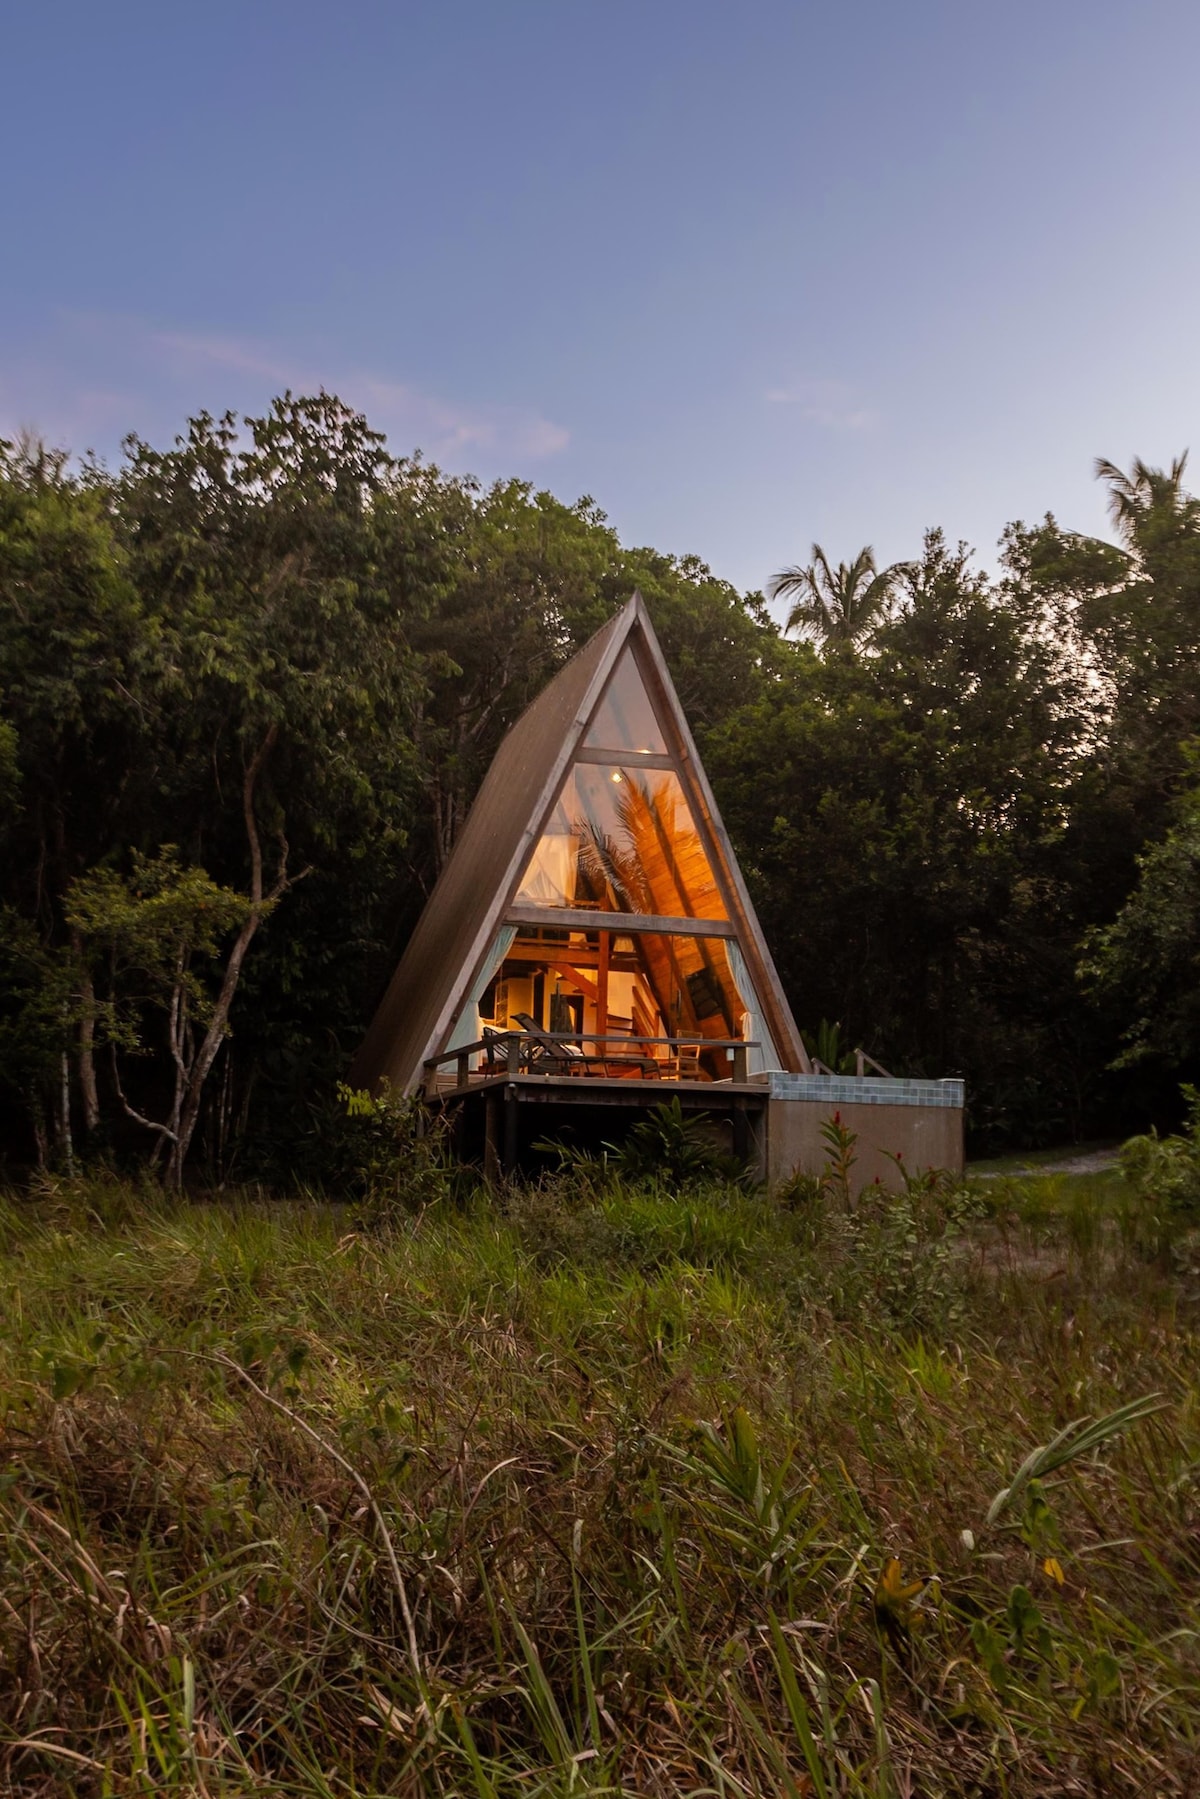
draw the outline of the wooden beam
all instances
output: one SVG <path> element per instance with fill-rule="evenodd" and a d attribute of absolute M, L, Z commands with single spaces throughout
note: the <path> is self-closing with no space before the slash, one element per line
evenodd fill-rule
<path fill-rule="evenodd" d="M 557 929 L 612 931 L 616 935 L 647 934 L 729 938 L 737 935 L 736 925 L 728 920 L 673 917 L 618 913 L 606 910 L 578 908 L 548 908 L 517 904 L 508 908 L 507 923 Z"/>
<path fill-rule="evenodd" d="M 598 970 L 596 987 L 597 1031 L 600 1036 L 605 1035 L 608 1030 L 608 995 L 611 934 L 603 930 L 599 936 Z"/>
<path fill-rule="evenodd" d="M 511 948 L 504 960 L 541 966 L 545 966 L 548 961 L 569 961 L 571 966 L 586 968 L 598 967 L 598 953 L 585 943 L 576 945 L 552 942 L 534 943 L 517 941 Z"/>
<path fill-rule="evenodd" d="M 580 746 L 575 755 L 576 762 L 618 768 L 632 772 L 640 768 L 661 769 L 675 771 L 678 759 L 670 754 L 654 752 L 644 753 L 587 748 Z"/>
<path fill-rule="evenodd" d="M 505 960 L 517 961 L 544 969 L 556 971 L 571 979 L 588 998 L 598 1003 L 599 997 L 598 989 L 582 971 L 587 969 L 604 967 L 607 973 L 606 964 L 595 951 L 582 948 L 577 956 L 575 950 L 569 946 L 549 944 L 543 946 L 531 945 L 514 946 Z"/>
<path fill-rule="evenodd" d="M 564 959 L 556 958 L 544 958 L 543 965 L 548 969 L 555 970 L 571 980 L 584 995 L 595 1002 L 598 998 L 597 988 L 587 978 L 575 964 Z"/>

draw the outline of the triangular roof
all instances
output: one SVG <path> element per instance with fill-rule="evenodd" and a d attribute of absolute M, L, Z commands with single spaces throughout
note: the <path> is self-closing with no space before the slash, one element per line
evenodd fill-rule
<path fill-rule="evenodd" d="M 690 811 L 718 876 L 732 936 L 741 949 L 779 1060 L 791 1072 L 809 1072 L 810 1064 L 780 984 L 640 593 L 635 592 L 627 604 L 561 669 L 505 736 L 355 1059 L 350 1078 L 355 1086 L 373 1087 L 386 1078 L 395 1090 L 410 1093 L 421 1084 L 425 1061 L 445 1050 L 502 925 L 512 916 L 517 892 L 578 754 L 608 694 L 610 681 L 627 646 L 632 652 Z M 619 929 L 623 914 L 613 914 L 612 926 Z"/>

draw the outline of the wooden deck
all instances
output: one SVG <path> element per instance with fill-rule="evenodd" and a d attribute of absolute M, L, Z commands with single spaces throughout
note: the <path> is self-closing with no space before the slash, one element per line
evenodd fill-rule
<path fill-rule="evenodd" d="M 536 1142 L 550 1140 L 595 1150 L 623 1136 L 628 1128 L 661 1104 L 677 1099 L 683 1113 L 707 1119 L 724 1148 L 742 1160 L 762 1160 L 767 1092 L 763 1085 L 746 1083 L 561 1076 L 504 1073 L 430 1096 L 431 1102 L 451 1120 L 456 1153 L 461 1161 L 479 1166 L 490 1184 L 516 1171 L 549 1164 L 545 1152 L 534 1151 Z"/>

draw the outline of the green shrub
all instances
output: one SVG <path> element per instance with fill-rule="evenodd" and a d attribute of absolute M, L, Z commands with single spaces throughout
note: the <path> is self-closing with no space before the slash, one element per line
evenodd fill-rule
<path fill-rule="evenodd" d="M 881 1188 L 870 1210 L 862 1209 L 844 1219 L 842 1255 L 830 1271 L 831 1295 L 835 1315 L 911 1335 L 922 1333 L 938 1338 L 953 1330 L 963 1319 L 966 1297 L 963 1258 L 959 1252 L 957 1229 L 939 1217 L 932 1220 L 908 1192 L 891 1193 Z"/>
<path fill-rule="evenodd" d="M 392 1094 L 387 1087 L 378 1095 L 340 1085 L 337 1092 L 345 1110 L 339 1134 L 338 1178 L 335 1183 L 340 1197 L 350 1197 L 361 1201 L 371 1222 L 386 1222 L 391 1216 L 416 1213 L 452 1194 L 456 1176 L 445 1151 L 445 1127 L 420 1102 Z"/>
<path fill-rule="evenodd" d="M 1167 1252 L 1176 1238 L 1200 1226 L 1200 1091 L 1186 1084 L 1182 1089 L 1187 1106 L 1187 1119 L 1182 1133 L 1161 1138 L 1155 1130 L 1129 1140 L 1120 1151 L 1121 1168 L 1136 1198 L 1122 1221 L 1123 1234 L 1134 1247 L 1159 1256 Z"/>
<path fill-rule="evenodd" d="M 741 1174 L 741 1166 L 717 1149 L 709 1137 L 703 1122 L 684 1115 L 678 1096 L 654 1106 L 647 1117 L 631 1128 L 623 1144 L 612 1149 L 612 1158 L 622 1174 L 635 1180 L 650 1180 L 676 1191 L 700 1181 L 723 1177 L 734 1178 Z"/>

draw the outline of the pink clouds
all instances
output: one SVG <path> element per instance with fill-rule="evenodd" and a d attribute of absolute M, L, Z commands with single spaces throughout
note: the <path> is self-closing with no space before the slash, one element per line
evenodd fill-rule
<path fill-rule="evenodd" d="M 156 327 L 137 317 L 60 310 L 48 319 L 36 342 L 20 353 L 0 358 L 0 437 L 28 428 L 79 451 L 92 446 L 110 454 L 129 429 L 154 438 L 180 430 L 187 416 L 201 409 L 255 411 L 285 387 L 299 392 L 332 391 L 364 411 L 398 454 L 418 447 L 432 458 L 464 470 L 472 455 L 488 465 L 539 461 L 560 454 L 571 440 L 567 429 L 536 410 L 516 404 L 462 403 L 370 369 L 246 337 Z"/>

